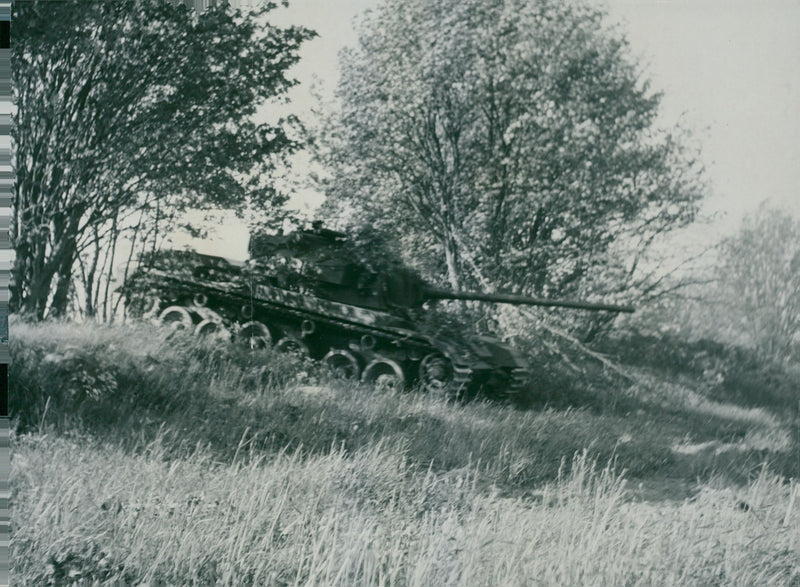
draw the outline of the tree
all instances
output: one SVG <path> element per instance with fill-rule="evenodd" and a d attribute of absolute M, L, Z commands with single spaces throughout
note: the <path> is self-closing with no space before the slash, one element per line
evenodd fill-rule
<path fill-rule="evenodd" d="M 720 291 L 724 302 L 722 315 L 716 318 L 717 329 L 725 324 L 729 329 L 746 334 L 747 338 L 766 358 L 784 360 L 792 358 L 800 359 L 800 222 L 780 210 L 763 206 L 758 211 L 745 219 L 739 232 L 722 243 L 718 268 Z"/>
<path fill-rule="evenodd" d="M 296 61 L 299 45 L 314 34 L 300 27 L 277 28 L 231 9 L 227 4 L 197 14 L 184 6 L 152 0 L 71 1 L 15 3 L 12 62 L 14 160 L 16 170 L 11 231 L 16 256 L 12 271 L 11 310 L 29 313 L 38 318 L 64 314 L 77 260 L 89 252 L 81 267 L 85 285 L 93 291 L 101 250 L 106 252 L 132 217 L 159 219 L 165 209 L 221 207 L 240 210 L 250 206 L 269 209 L 283 198 L 267 181 L 279 161 L 298 147 L 293 119 L 256 124 L 251 117 L 263 102 L 281 100 L 293 82 L 285 74 Z"/>
<path fill-rule="evenodd" d="M 579 3 L 543 0 L 388 0 L 362 21 L 358 46 L 344 53 L 338 95 L 341 110 L 328 122 L 321 152 L 331 172 L 326 186 L 329 210 L 350 218 L 351 224 L 382 227 L 417 266 L 435 279 L 447 279 L 454 289 L 484 285 L 537 295 L 566 296 L 624 293 L 626 298 L 656 295 L 659 283 L 651 262 L 643 262 L 651 244 L 670 231 L 692 221 L 704 191 L 701 167 L 686 148 L 681 131 L 665 132 L 656 127 L 659 96 L 650 92 L 622 34 L 606 26 L 602 12 Z"/>

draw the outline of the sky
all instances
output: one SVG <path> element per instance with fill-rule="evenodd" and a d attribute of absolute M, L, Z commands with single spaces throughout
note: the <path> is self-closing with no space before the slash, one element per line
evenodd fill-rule
<path fill-rule="evenodd" d="M 729 0 L 656 1 L 650 0 L 609 0 L 609 12 L 619 18 L 635 52 L 642 56 L 653 85 L 664 92 L 662 118 L 666 121 L 684 120 L 700 140 L 713 191 L 707 205 L 711 211 L 728 213 L 719 229 L 736 226 L 744 213 L 751 211 L 764 199 L 768 198 L 800 215 L 800 38 L 797 26 L 800 21 L 800 2 L 787 0 L 745 1 Z"/>
<path fill-rule="evenodd" d="M 716 218 L 710 227 L 703 228 L 704 238 L 718 238 L 734 231 L 744 217 L 766 199 L 800 217 L 800 31 L 800 0 L 596 0 L 596 4 L 608 10 L 609 22 L 618 24 L 629 39 L 634 55 L 640 59 L 654 90 L 663 92 L 661 123 L 669 127 L 678 122 L 692 131 L 702 149 L 702 160 L 707 169 L 711 189 L 703 212 Z M 301 60 L 293 73 L 301 84 L 292 91 L 293 110 L 303 117 L 317 104 L 310 89 L 330 97 L 338 80 L 338 51 L 357 42 L 352 20 L 369 7 L 377 6 L 380 0 L 290 0 L 290 7 L 276 12 L 277 24 L 301 24 L 317 31 L 319 37 L 307 43 L 301 51 Z M 247 253 L 241 225 L 228 219 L 207 242 L 184 241 L 199 249 L 218 250 L 222 247 L 229 257 L 244 259 Z M 311 213 L 322 197 L 308 190 L 293 200 L 294 206 Z M 301 177 L 309 171 L 301 160 L 294 171 Z"/>

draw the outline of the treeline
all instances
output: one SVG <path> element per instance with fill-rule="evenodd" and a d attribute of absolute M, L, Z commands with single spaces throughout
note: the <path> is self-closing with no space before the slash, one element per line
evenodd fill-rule
<path fill-rule="evenodd" d="M 564 3 L 541 0 L 386 0 L 359 21 L 357 44 L 342 54 L 337 108 L 324 114 L 315 132 L 305 132 L 298 119 L 275 116 L 271 123 L 253 121 L 259 107 L 285 102 L 300 46 L 315 34 L 301 26 L 281 28 L 269 24 L 275 3 L 244 15 L 226 3 L 210 2 L 204 11 L 152 0 L 73 1 L 16 3 L 13 67 L 15 185 L 11 240 L 15 249 L 11 309 L 41 319 L 74 313 L 109 320 L 117 313 L 122 298 L 114 294 L 114 278 L 125 279 L 140 252 L 158 249 L 186 210 L 257 210 L 262 225 L 275 226 L 286 218 L 286 194 L 275 186 L 294 152 L 307 146 L 326 171 L 318 186 L 327 195 L 321 218 L 397 256 L 434 282 L 452 287 L 669 307 L 688 293 L 716 303 L 694 322 L 741 333 L 767 356 L 798 357 L 798 276 L 798 222 L 776 212 L 761 211 L 717 250 L 719 271 L 687 272 L 688 258 L 663 245 L 679 230 L 695 223 L 707 188 L 699 152 L 690 134 L 678 126 L 664 127 L 658 122 L 660 100 L 623 34 L 601 10 L 579 1 Z M 532 312 L 482 307 L 467 309 L 511 336 L 584 344 L 609 331 L 616 319 L 611 314 Z"/>
<path fill-rule="evenodd" d="M 730 343 L 752 346 L 766 359 L 800 362 L 800 221 L 783 209 L 762 205 L 758 210 L 745 218 L 739 231 L 721 242 L 713 287 L 706 292 L 706 308 L 695 308 L 696 322 L 695 328 Z"/>
<path fill-rule="evenodd" d="M 153 1 L 115 0 L 108 2 L 73 0 L 14 4 L 15 36 L 12 55 L 16 179 L 11 229 L 16 256 L 12 271 L 11 309 L 37 318 L 65 316 L 71 297 L 84 315 L 112 315 L 110 288 L 112 271 L 121 261 L 127 269 L 135 253 L 159 246 L 162 238 L 186 209 L 222 208 L 239 211 L 249 207 L 273 209 L 285 199 L 270 180 L 283 159 L 299 147 L 297 121 L 288 119 L 256 124 L 251 118 L 260 104 L 280 101 L 294 82 L 286 73 L 297 60 L 299 46 L 314 33 L 301 27 L 277 28 L 262 19 L 274 6 L 245 18 L 225 3 L 197 14 L 183 5 Z"/>

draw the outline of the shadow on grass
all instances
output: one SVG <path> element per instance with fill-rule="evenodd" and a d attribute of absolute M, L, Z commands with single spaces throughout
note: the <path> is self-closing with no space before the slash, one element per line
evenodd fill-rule
<path fill-rule="evenodd" d="M 351 453 L 379 442 L 399 446 L 412 464 L 442 472 L 477 466 L 484 483 L 511 492 L 530 490 L 556 477 L 563 460 L 586 448 L 601 462 L 612 460 L 633 479 L 676 478 L 693 480 L 720 472 L 720 465 L 734 478 L 747 479 L 760 452 L 745 449 L 736 459 L 703 453 L 692 455 L 674 452 L 678 441 L 732 443 L 752 435 L 753 421 L 652 401 L 635 393 L 586 388 L 595 397 L 589 408 L 575 408 L 568 404 L 582 397 L 575 393 L 564 403 L 524 410 L 478 401 L 459 406 L 417 393 L 390 392 L 334 379 L 318 365 L 269 351 L 249 352 L 226 343 L 203 342 L 189 336 L 143 326 L 47 326 L 21 325 L 15 328 L 10 376 L 12 417 L 19 433 L 52 428 L 62 434 L 85 433 L 136 452 L 160 435 L 165 441 L 165 458 L 182 458 L 204 444 L 220 461 L 229 462 L 244 450 L 274 454 L 286 449 L 326 455 L 335 446 Z M 800 471 L 798 463 L 787 457 L 776 470 L 787 475 Z M 661 392 L 675 393 L 666 385 Z"/>

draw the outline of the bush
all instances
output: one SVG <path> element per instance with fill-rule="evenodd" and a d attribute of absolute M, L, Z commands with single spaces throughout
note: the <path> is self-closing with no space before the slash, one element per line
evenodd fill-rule
<path fill-rule="evenodd" d="M 190 334 L 142 325 L 107 326 L 48 323 L 44 325 L 17 324 L 10 349 L 12 358 L 9 376 L 11 388 L 10 414 L 21 433 L 48 422 L 66 423 L 64 419 L 89 423 L 95 427 L 105 424 L 109 426 L 139 414 L 153 413 L 161 417 L 195 414 L 200 415 L 214 402 L 211 398 L 246 392 L 261 394 L 299 380 L 323 376 L 322 369 L 296 357 L 267 350 L 253 352 L 225 342 L 199 340 Z"/>
<path fill-rule="evenodd" d="M 690 341 L 674 335 L 667 335 L 659 337 L 630 333 L 612 338 L 606 338 L 598 345 L 599 350 L 626 364 L 649 368 L 670 377 L 688 378 L 700 383 L 700 389 L 712 399 L 731 402 L 748 407 L 765 407 L 782 414 L 788 409 L 793 413 L 797 412 L 799 398 L 797 392 L 800 385 L 800 371 L 790 365 L 766 360 L 755 350 L 705 339 Z"/>

